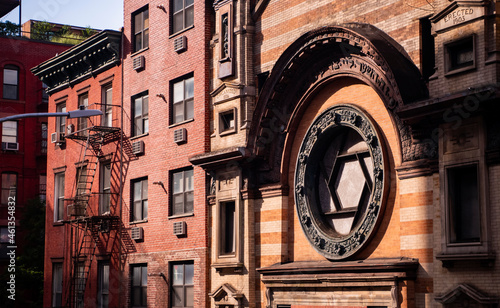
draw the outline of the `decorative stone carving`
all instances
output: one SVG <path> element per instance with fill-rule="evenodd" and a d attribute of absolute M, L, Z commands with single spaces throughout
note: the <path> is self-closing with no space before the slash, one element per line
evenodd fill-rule
<path fill-rule="evenodd" d="M 428 97 L 428 91 L 422 80 L 420 73 L 402 47 L 395 42 L 384 33 L 368 25 L 360 24 L 348 24 L 343 26 L 326 27 L 306 33 L 292 44 L 277 61 L 259 97 L 249 133 L 249 148 L 269 166 L 268 170 L 261 173 L 261 178 L 269 181 L 261 184 L 279 181 L 280 177 L 275 170 L 280 171 L 285 140 L 289 129 L 293 130 L 290 123 L 304 101 L 326 82 L 334 82 L 334 78 L 347 77 L 355 78 L 371 86 L 380 96 L 390 114 L 399 133 L 403 163 L 408 162 L 431 160 L 437 158 L 437 142 L 416 142 L 411 127 L 402 121 L 396 112 L 397 108 Z"/>
<path fill-rule="evenodd" d="M 297 160 L 295 176 L 295 202 L 300 223 L 308 240 L 319 253 L 331 260 L 338 260 L 350 257 L 366 245 L 382 215 L 385 196 L 385 191 L 388 187 L 383 150 L 376 128 L 369 118 L 356 107 L 348 105 L 337 105 L 325 111 L 313 121 L 303 140 Z"/>

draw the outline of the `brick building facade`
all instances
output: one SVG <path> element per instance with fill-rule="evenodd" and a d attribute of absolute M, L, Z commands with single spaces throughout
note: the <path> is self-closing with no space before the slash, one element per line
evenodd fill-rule
<path fill-rule="evenodd" d="M 62 262 L 63 286 L 70 280 L 84 283 L 86 306 L 93 306 L 108 293 L 108 306 L 125 307 L 455 307 L 461 305 L 496 308 L 500 300 L 498 267 L 495 252 L 500 244 L 495 225 L 498 217 L 499 127 L 494 118 L 498 108 L 498 53 L 496 1 L 348 1 L 244 1 L 222 0 L 204 2 L 186 1 L 126 1 L 120 63 L 84 77 L 59 69 L 64 57 L 55 58 L 52 70 L 68 88 L 58 88 L 58 82 L 50 83 L 52 109 L 66 99 L 76 109 L 78 96 L 97 87 L 95 99 L 101 102 L 106 79 L 122 80 L 118 96 L 113 86 L 113 99 L 119 106 L 118 136 L 108 139 L 107 149 L 98 147 L 99 164 L 111 163 L 111 185 L 95 185 L 87 206 L 77 196 L 63 205 L 63 226 L 54 225 L 54 205 L 73 186 L 77 192 L 79 185 L 73 179 L 88 178 L 89 163 L 68 147 L 70 142 L 86 139 L 73 130 L 64 150 L 53 148 L 58 166 L 50 167 L 47 228 L 63 228 L 67 234 L 94 220 L 99 232 L 89 233 L 96 243 L 114 243 L 86 256 L 69 253 L 67 238 L 82 241 L 77 236 L 62 238 L 46 257 L 46 307 L 50 307 L 59 296 L 78 307 L 79 287 L 66 287 L 59 293 L 53 265 Z M 109 288 L 100 292 L 99 264 L 109 264 Z M 79 276 L 76 268 L 90 259 L 91 276 Z M 86 51 L 112 50 L 105 45 L 79 44 Z M 99 207 L 106 188 L 111 194 L 111 208 Z M 80 65 L 92 63 L 90 53 L 82 51 Z M 68 123 L 49 123 L 49 129 L 68 127 Z M 100 67 L 95 65 L 75 72 L 88 72 Z M 56 187 L 65 180 L 64 194 Z M 73 119 L 76 130 L 84 125 Z"/>
<path fill-rule="evenodd" d="M 19 248 L 16 252 L 20 255 L 24 246 L 23 237 L 23 225 L 21 221 L 26 203 L 30 200 L 45 199 L 46 183 L 47 137 L 47 118 L 42 117 L 3 122 L 0 128 L 2 136 L 2 147 L 0 151 L 1 196 L 0 217 L 0 267 L 4 269 L 10 263 L 7 246 L 16 246 L 11 244 L 10 239 L 15 240 Z M 47 112 L 48 100 L 42 82 L 30 72 L 30 68 L 69 48 L 70 46 L 12 36 L 1 36 L 0 41 L 0 51 L 2 55 L 0 61 L 1 74 L 0 79 L 3 86 L 0 90 L 0 117 L 4 117 L 26 113 Z M 13 227 L 14 222 L 16 229 L 15 236 L 10 237 L 9 226 Z M 9 202 L 14 202 L 15 210 L 9 211 Z"/>
<path fill-rule="evenodd" d="M 202 168 L 193 166 L 188 160 L 189 154 L 209 151 L 208 122 L 208 51 L 205 47 L 209 38 L 208 16 L 210 7 L 201 2 L 186 1 L 173 12 L 159 1 L 125 1 L 123 34 L 105 30 L 95 35 L 66 52 L 37 66 L 33 71 L 47 84 L 50 95 L 50 111 L 75 110 L 80 107 L 102 110 L 104 115 L 87 120 L 63 118 L 49 122 L 49 133 L 54 135 L 54 143 L 49 146 L 48 187 L 46 228 L 45 289 L 44 307 L 165 307 L 173 305 L 205 307 L 208 299 L 207 268 L 208 250 L 206 196 L 206 174 Z"/>

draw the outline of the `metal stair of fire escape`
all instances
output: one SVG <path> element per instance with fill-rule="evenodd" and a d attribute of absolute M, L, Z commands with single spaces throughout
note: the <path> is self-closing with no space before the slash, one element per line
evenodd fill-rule
<path fill-rule="evenodd" d="M 87 280 L 90 274 L 91 267 L 95 253 L 100 241 L 100 227 L 93 221 L 91 208 L 88 206 L 91 197 L 92 187 L 97 171 L 99 158 L 103 156 L 102 147 L 104 140 L 102 133 L 90 131 L 87 136 L 87 139 L 79 161 L 84 164 L 78 169 L 77 178 L 76 191 L 74 199 L 74 214 L 76 217 L 76 223 L 78 227 L 73 232 L 82 232 L 81 243 L 76 242 L 75 245 L 80 244 L 73 258 L 72 278 L 68 300 L 70 307 L 83 307 L 84 296 Z"/>

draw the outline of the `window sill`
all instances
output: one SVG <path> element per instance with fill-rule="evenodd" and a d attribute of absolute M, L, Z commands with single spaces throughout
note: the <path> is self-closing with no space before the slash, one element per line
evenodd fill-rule
<path fill-rule="evenodd" d="M 436 259 L 442 261 L 442 265 L 446 268 L 453 267 L 455 262 L 463 261 L 465 262 L 476 261 L 480 261 L 484 266 L 488 267 L 492 267 L 495 259 L 496 259 L 496 255 L 493 253 L 441 253 L 436 255 Z"/>
<path fill-rule="evenodd" d="M 53 226 L 63 226 L 64 224 L 65 223 L 61 220 L 62 221 L 57 221 L 53 222 Z"/>
<path fill-rule="evenodd" d="M 137 51 L 136 51 L 130 54 L 132 55 L 129 56 L 133 57 L 146 51 L 149 50 L 149 46 L 147 47 L 146 47 Z"/>
<path fill-rule="evenodd" d="M 239 262 L 225 262 L 223 263 L 213 263 L 212 262 L 211 267 L 216 269 L 216 271 L 220 271 L 224 269 L 232 269 L 237 270 L 243 268 L 243 263 Z"/>
<path fill-rule="evenodd" d="M 194 212 L 190 212 L 192 213 L 188 213 L 173 215 L 168 217 L 169 221 L 171 219 L 174 219 L 186 217 L 194 216 Z"/>
<path fill-rule="evenodd" d="M 144 133 L 146 134 L 143 134 L 135 136 L 129 138 L 129 140 L 133 140 L 141 138 L 149 135 L 149 133 Z"/>
<path fill-rule="evenodd" d="M 446 72 L 444 76 L 446 77 L 450 77 L 456 75 L 468 72 L 476 69 L 476 65 L 474 64 L 469 66 L 461 68 L 449 70 L 450 71 Z"/>
<path fill-rule="evenodd" d="M 223 137 L 224 136 L 230 135 L 236 133 L 236 128 L 231 128 L 233 129 L 229 129 L 219 133 L 219 136 Z"/>
<path fill-rule="evenodd" d="M 169 125 L 168 128 L 171 128 L 179 126 L 187 123 L 195 121 L 194 120 L 194 118 L 192 118 L 187 120 L 186 120 L 176 123 Z"/>
<path fill-rule="evenodd" d="M 141 220 L 133 221 L 129 222 L 129 225 L 134 225 L 138 224 L 147 223 L 148 221 L 148 219 L 143 219 L 145 220 Z"/>
<path fill-rule="evenodd" d="M 170 35 L 169 38 L 170 39 L 171 39 L 183 33 L 188 31 L 193 28 L 194 28 L 194 25 L 193 25 L 191 26 L 190 26 L 179 31 L 175 33 Z"/>

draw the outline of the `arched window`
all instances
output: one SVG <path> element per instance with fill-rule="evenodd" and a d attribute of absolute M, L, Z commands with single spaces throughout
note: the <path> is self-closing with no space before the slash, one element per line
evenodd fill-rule
<path fill-rule="evenodd" d="M 12 65 L 5 65 L 3 72 L 3 99 L 12 99 L 17 100 L 19 95 L 18 96 L 19 88 L 19 67 Z"/>

